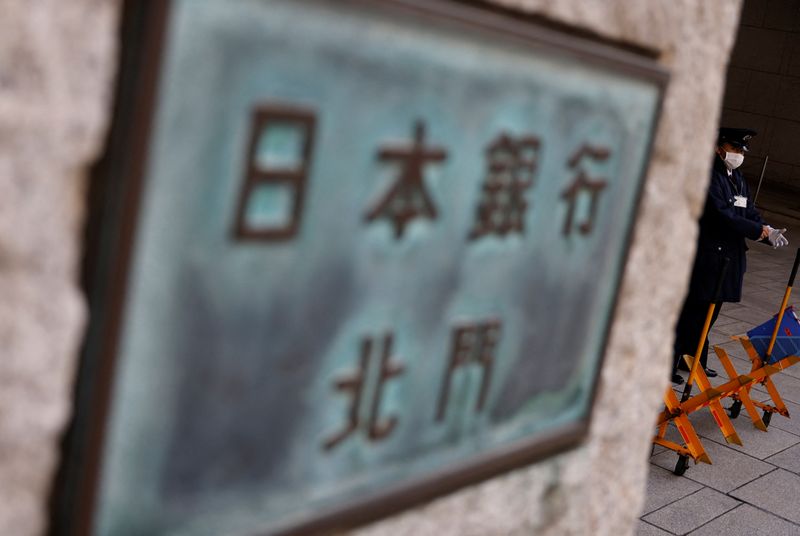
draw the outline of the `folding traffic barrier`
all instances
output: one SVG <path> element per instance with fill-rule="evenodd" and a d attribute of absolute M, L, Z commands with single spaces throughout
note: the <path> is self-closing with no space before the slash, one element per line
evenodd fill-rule
<path fill-rule="evenodd" d="M 800 248 L 798 248 L 793 267 L 778 314 L 771 320 L 749 331 L 746 337 L 735 337 L 743 346 L 751 362 L 751 369 L 748 375 L 755 377 L 748 385 L 731 396 L 733 403 L 729 409 L 731 419 L 738 417 L 743 406 L 749 414 L 754 425 L 758 428 L 765 431 L 771 420 L 772 414 L 777 413 L 789 418 L 789 412 L 776 386 L 770 377 L 800 361 L 800 323 L 792 307 L 787 307 L 800 261 Z M 750 395 L 752 388 L 757 384 L 764 385 L 772 404 L 767 401 L 753 401 Z M 729 375 L 736 371 L 725 349 L 716 347 L 714 349 Z M 759 416 L 758 409 L 763 410 Z M 766 333 L 772 334 L 767 338 Z"/>
<path fill-rule="evenodd" d="M 674 472 L 681 475 L 685 472 L 690 457 L 695 462 L 712 463 L 688 417 L 689 413 L 685 404 L 691 400 L 692 386 L 696 380 L 700 389 L 706 391 L 710 385 L 698 359 L 691 359 L 690 364 L 690 372 L 680 402 L 670 385 L 667 389 L 664 397 L 665 409 L 660 416 L 657 424 L 658 430 L 653 442 L 676 452 L 679 456 Z M 709 307 L 695 354 L 699 356 L 703 349 L 717 305 L 730 259 L 725 258 L 719 274 L 713 300 Z M 712 398 L 696 408 L 709 406 L 716 422 L 720 423 L 727 440 L 740 441 L 717 398 Z M 680 444 L 666 439 L 667 426 L 673 421 L 685 444 Z"/>
<path fill-rule="evenodd" d="M 746 374 L 738 374 L 727 352 L 716 345 L 714 349 L 730 379 L 721 385 L 712 386 L 698 360 L 691 356 L 682 356 L 690 367 L 690 373 L 680 401 L 670 387 L 665 396 L 665 409 L 657 420 L 658 431 L 653 442 L 676 452 L 679 456 L 673 473 L 680 475 L 685 472 L 690 458 L 696 462 L 711 463 L 688 417 L 692 413 L 707 406 L 727 442 L 740 445 L 741 441 L 729 418 L 736 418 L 744 406 L 758 430 L 766 431 L 773 413 L 789 416 L 788 410 L 771 378 L 775 374 L 799 362 L 800 336 L 800 324 L 792 309 L 787 306 L 800 260 L 800 249 L 798 249 L 787 287 L 778 314 L 774 319 L 750 331 L 746 337 L 735 337 L 743 346 L 751 361 L 751 370 Z M 715 308 L 711 303 L 695 356 L 701 353 Z M 667 440 L 665 436 L 670 420 L 674 423 L 684 441 L 683 445 Z M 770 397 L 769 401 L 754 401 L 750 395 L 753 387 L 758 384 L 763 385 Z M 718 297 L 727 262 L 726 258 L 714 296 Z M 731 398 L 733 403 L 726 413 L 722 407 L 721 400 Z M 692 397 L 692 387 L 696 383 L 700 392 Z"/>

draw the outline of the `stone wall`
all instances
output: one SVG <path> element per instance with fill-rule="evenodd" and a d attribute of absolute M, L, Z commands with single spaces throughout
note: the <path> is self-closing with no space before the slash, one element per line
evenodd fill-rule
<path fill-rule="evenodd" d="M 671 332 L 688 275 L 696 231 L 695 222 L 703 201 L 710 147 L 714 139 L 727 59 L 738 19 L 739 1 L 711 2 L 704 0 L 493 0 L 499 4 L 552 18 L 611 38 L 657 50 L 671 77 L 636 234 L 623 284 L 589 441 L 583 447 L 532 467 L 498 478 L 361 530 L 359 534 L 471 535 L 502 534 L 630 534 L 643 503 L 647 458 L 653 422 L 667 378 Z M 85 313 L 77 282 L 86 170 L 98 151 L 106 125 L 115 51 L 114 30 L 118 7 L 114 0 L 28 1 L 0 0 L 0 296 L 0 534 L 41 535 L 46 519 L 46 500 L 57 457 L 57 442 L 68 417 L 71 388 Z"/>
<path fill-rule="evenodd" d="M 0 534 L 20 536 L 42 534 L 47 518 L 47 497 L 58 458 L 58 441 L 69 416 L 71 390 L 85 318 L 85 305 L 78 289 L 78 279 L 87 167 L 100 149 L 107 117 L 116 48 L 114 32 L 119 8 L 115 0 L 38 0 L 34 1 L 0 0 Z"/>

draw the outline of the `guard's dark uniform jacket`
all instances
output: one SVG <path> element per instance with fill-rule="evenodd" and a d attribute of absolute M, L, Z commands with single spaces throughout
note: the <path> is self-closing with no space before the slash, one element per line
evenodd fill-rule
<path fill-rule="evenodd" d="M 707 302 L 712 302 L 720 267 L 725 256 L 730 259 L 726 276 L 722 287 L 721 302 L 740 302 L 744 274 L 746 270 L 746 238 L 756 240 L 760 237 L 764 223 L 759 213 L 755 210 L 748 186 L 739 170 L 734 170 L 730 176 L 722 159 L 715 155 L 713 169 L 704 211 L 699 223 L 700 228 L 697 251 L 690 284 L 690 294 L 694 299 Z M 747 207 L 734 206 L 736 196 L 747 196 Z"/>

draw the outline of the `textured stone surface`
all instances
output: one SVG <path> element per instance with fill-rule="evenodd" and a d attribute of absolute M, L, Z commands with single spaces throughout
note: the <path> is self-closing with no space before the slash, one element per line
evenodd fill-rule
<path fill-rule="evenodd" d="M 796 524 L 800 523 L 800 497 L 797 492 L 800 487 L 800 476 L 781 469 L 778 469 L 734 491 L 731 495 L 757 507 L 767 510 L 779 516 Z"/>
<path fill-rule="evenodd" d="M 755 508 L 747 504 L 743 504 L 692 532 L 690 536 L 716 536 L 720 535 L 733 536 L 792 536 L 798 534 L 798 527 L 776 516 Z"/>
<path fill-rule="evenodd" d="M 76 0 L 65 3 L 48 0 L 29 1 L 0 0 L 0 297 L 0 498 L 0 534 L 24 536 L 42 533 L 46 514 L 46 499 L 57 458 L 57 442 L 68 417 L 70 390 L 86 310 L 76 286 L 85 186 L 85 169 L 99 148 L 106 121 L 115 46 L 113 34 L 118 7 L 114 0 Z"/>
<path fill-rule="evenodd" d="M 646 523 L 640 520 L 635 531 L 636 536 L 669 536 L 671 534 L 653 525 Z"/>
<path fill-rule="evenodd" d="M 690 266 L 696 232 L 695 222 L 703 202 L 709 154 L 717 122 L 725 67 L 738 19 L 739 2 L 709 2 L 705 0 L 593 1 L 585 0 L 495 0 L 498 4 L 535 13 L 615 39 L 654 49 L 671 76 L 634 242 L 621 291 L 589 440 L 583 447 L 537 465 L 476 486 L 362 530 L 361 534 L 469 535 L 474 534 L 632 534 L 643 501 L 653 419 L 666 383 L 671 333 Z M 47 490 L 55 462 L 56 443 L 68 414 L 69 394 L 85 310 L 75 286 L 86 167 L 97 150 L 105 124 L 114 51 L 113 30 L 117 8 L 115 0 L 29 1 L 0 0 L 0 296 L 0 349 L 0 534 L 41 534 Z"/>
<path fill-rule="evenodd" d="M 741 504 L 732 498 L 709 488 L 704 488 L 699 491 L 654 512 L 642 518 L 647 522 L 664 529 L 671 533 L 681 535 L 688 533 Z"/>
<path fill-rule="evenodd" d="M 778 414 L 773 415 L 770 427 L 790 432 L 796 435 L 800 435 L 800 405 L 785 401 L 786 406 L 790 414 L 791 418 L 786 418 Z"/>
<path fill-rule="evenodd" d="M 800 474 L 800 443 L 782 451 L 766 459 L 767 462 L 780 467 L 796 474 Z"/>
<path fill-rule="evenodd" d="M 700 490 L 703 486 L 686 478 L 681 478 L 673 474 L 673 473 L 655 465 L 651 465 L 649 471 L 647 483 L 647 500 L 641 514 L 648 514 L 684 497 Z"/>

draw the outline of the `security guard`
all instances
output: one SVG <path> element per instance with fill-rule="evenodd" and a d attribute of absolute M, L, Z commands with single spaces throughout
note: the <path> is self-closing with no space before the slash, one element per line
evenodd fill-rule
<path fill-rule="evenodd" d="M 712 321 L 712 326 L 719 313 L 722 302 L 739 302 L 746 265 L 746 250 L 745 238 L 768 241 L 774 248 L 789 245 L 782 233 L 787 229 L 775 229 L 765 224 L 758 212 L 754 207 L 747 184 L 738 168 L 744 160 L 744 152 L 748 151 L 748 141 L 757 133 L 750 129 L 720 128 L 715 157 L 704 211 L 699 223 L 698 245 L 689 290 L 676 327 L 672 381 L 680 385 L 684 380 L 677 372 L 677 368 L 689 370 L 681 358 L 683 354 L 694 355 L 713 295 L 724 257 L 730 259 L 717 306 Z M 710 378 L 718 375 L 715 370 L 707 368 L 708 340 L 706 339 L 701 355 L 701 364 Z"/>

